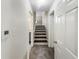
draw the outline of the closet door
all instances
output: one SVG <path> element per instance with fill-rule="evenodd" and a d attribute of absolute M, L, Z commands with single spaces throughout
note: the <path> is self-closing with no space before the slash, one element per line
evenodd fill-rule
<path fill-rule="evenodd" d="M 77 37 L 78 33 L 78 18 L 77 20 L 78 16 L 78 9 L 77 8 L 70 11 L 66 14 L 66 38 L 64 42 L 66 43 L 64 43 L 66 48 L 69 52 L 70 56 L 71 54 L 73 58 L 74 59 L 77 57 L 78 53 L 78 35 Z"/>
<path fill-rule="evenodd" d="M 78 8 L 74 9 L 66 13 L 65 17 L 63 16 L 59 16 L 56 20 L 58 21 L 53 25 L 55 25 L 54 28 L 54 36 L 55 42 L 54 40 L 55 54 L 55 59 L 78 59 L 78 35 L 77 37 L 78 33 L 78 18 L 77 20 L 78 16 L 78 9 L 76 9 Z"/>

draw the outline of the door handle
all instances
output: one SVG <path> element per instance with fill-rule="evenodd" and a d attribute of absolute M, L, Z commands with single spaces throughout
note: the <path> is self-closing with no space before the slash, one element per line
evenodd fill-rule
<path fill-rule="evenodd" d="M 57 41 L 54 41 L 55 44 L 57 44 Z"/>

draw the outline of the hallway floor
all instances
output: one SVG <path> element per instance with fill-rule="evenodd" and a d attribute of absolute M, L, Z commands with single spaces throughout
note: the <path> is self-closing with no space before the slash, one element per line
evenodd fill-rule
<path fill-rule="evenodd" d="M 50 48 L 46 45 L 42 46 L 44 45 L 37 45 L 33 46 L 30 52 L 30 56 L 29 59 L 54 59 L 54 49 L 52 48 Z"/>

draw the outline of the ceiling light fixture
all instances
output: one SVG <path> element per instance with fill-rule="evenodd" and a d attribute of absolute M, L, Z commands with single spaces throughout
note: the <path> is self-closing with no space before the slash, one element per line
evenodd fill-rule
<path fill-rule="evenodd" d="M 39 7 L 44 6 L 47 2 L 47 0 L 36 0 L 37 6 Z"/>

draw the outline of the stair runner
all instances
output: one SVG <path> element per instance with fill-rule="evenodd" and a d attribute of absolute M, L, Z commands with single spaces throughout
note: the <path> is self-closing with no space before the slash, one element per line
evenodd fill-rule
<path fill-rule="evenodd" d="M 34 38 L 34 45 L 48 45 L 47 36 L 47 34 L 46 29 L 44 25 L 38 25 L 35 27 Z"/>

